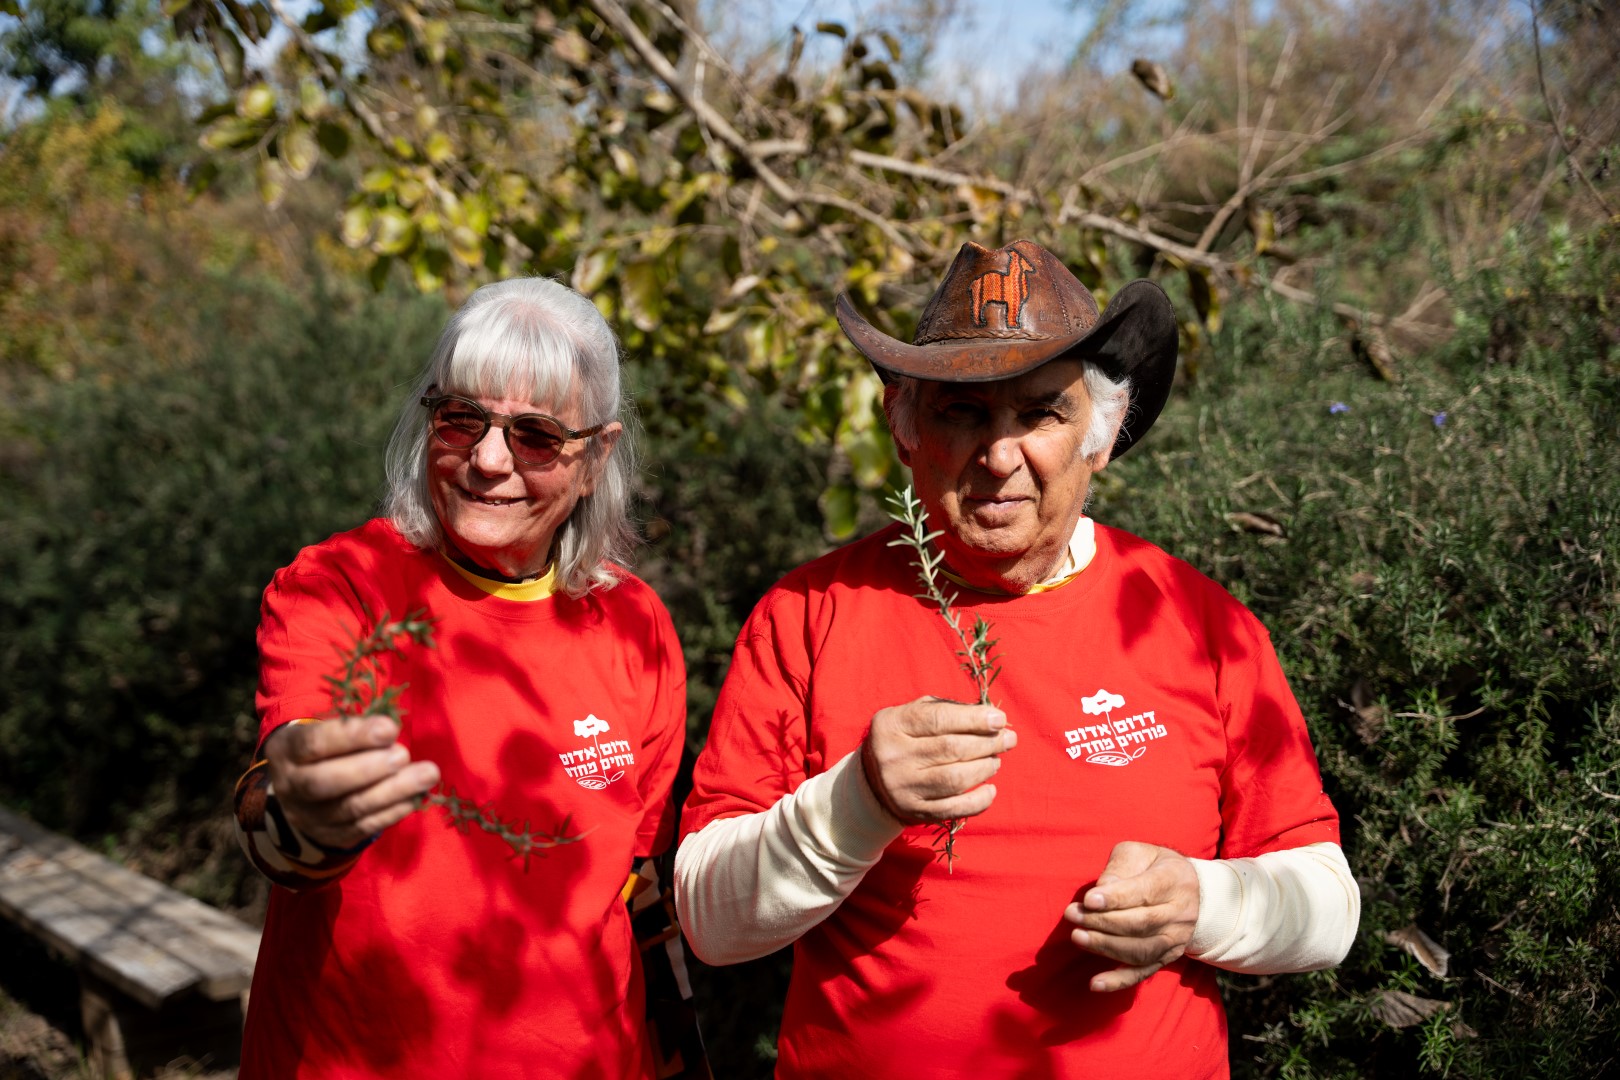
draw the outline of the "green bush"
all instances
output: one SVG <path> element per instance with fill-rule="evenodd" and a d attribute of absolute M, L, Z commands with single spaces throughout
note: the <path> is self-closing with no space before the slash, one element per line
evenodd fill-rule
<path fill-rule="evenodd" d="M 257 736 L 252 707 L 258 599 L 271 574 L 306 544 L 365 520 L 377 500 L 384 444 L 397 406 L 398 387 L 421 363 L 443 317 L 442 303 L 418 299 L 363 304 L 315 284 L 303 296 L 263 279 L 219 274 L 188 281 L 204 333 L 188 363 L 165 357 L 134 358 L 132 375 L 66 382 L 29 378 L 0 414 L 7 445 L 0 485 L 8 510 L 0 531 L 0 642 L 0 799 L 46 823 L 87 837 L 122 831 L 134 842 L 162 846 L 190 825 L 216 820 Z M 246 300 L 258 314 L 250 324 L 238 317 Z"/>
<path fill-rule="evenodd" d="M 1159 543 L 1221 580 L 1266 622 L 1313 729 L 1327 784 L 1343 816 L 1345 847 L 1365 893 L 1362 931 L 1348 961 L 1335 972 L 1273 979 L 1228 979 L 1234 1068 L 1242 1075 L 1597 1076 L 1612 1068 L 1620 924 L 1616 802 L 1620 800 L 1620 578 L 1620 485 L 1620 312 L 1611 301 L 1620 272 L 1610 235 L 1575 238 L 1559 230 L 1531 241 L 1507 237 L 1496 267 L 1451 284 L 1458 332 L 1444 348 L 1401 359 L 1401 382 L 1381 381 L 1324 319 L 1258 302 L 1236 311 L 1186 396 L 1172 404 L 1148 445 L 1104 474 L 1097 515 Z M 1451 952 L 1447 977 L 1439 979 L 1385 937 L 1414 925 Z M 1388 1021 L 1393 992 L 1412 995 L 1429 1018 L 1398 1028 Z"/>

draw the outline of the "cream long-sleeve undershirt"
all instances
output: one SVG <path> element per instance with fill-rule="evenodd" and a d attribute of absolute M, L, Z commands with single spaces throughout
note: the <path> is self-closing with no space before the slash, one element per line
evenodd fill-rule
<path fill-rule="evenodd" d="M 882 807 L 864 776 L 859 753 L 855 751 L 763 812 L 715 820 L 682 843 L 675 861 L 675 897 L 686 937 L 695 954 L 709 964 L 731 964 L 761 957 L 793 942 L 832 914 L 905 827 Z M 1192 861 L 1200 885 L 1199 913 L 1187 955 L 1226 970 L 1258 974 L 1313 970 L 1335 965 L 1347 954 L 1359 921 L 1359 892 L 1338 844 L 1319 843 L 1245 859 Z"/>

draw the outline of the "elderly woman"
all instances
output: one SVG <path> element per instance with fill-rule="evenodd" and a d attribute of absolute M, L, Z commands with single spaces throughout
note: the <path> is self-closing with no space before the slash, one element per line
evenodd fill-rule
<path fill-rule="evenodd" d="M 261 607 L 258 761 L 237 787 L 237 818 L 249 857 L 274 883 L 249 1009 L 241 1077 L 651 1077 L 639 956 L 622 896 L 633 860 L 662 852 L 672 837 L 670 790 L 684 738 L 684 670 L 671 619 L 650 589 L 618 565 L 632 535 L 625 510 L 634 461 L 623 421 L 617 342 L 592 304 L 562 284 L 525 278 L 480 288 L 450 320 L 421 379 L 408 395 L 389 449 L 386 515 L 302 551 L 268 586 Z M 378 655 L 380 680 L 400 691 L 402 725 L 380 715 L 330 719 L 343 656 L 382 619 L 421 611 L 433 624 L 433 641 Z M 444 811 L 422 801 L 433 790 L 453 794 L 517 828 L 569 841 L 520 859 L 508 839 L 476 828 L 453 829 Z"/>

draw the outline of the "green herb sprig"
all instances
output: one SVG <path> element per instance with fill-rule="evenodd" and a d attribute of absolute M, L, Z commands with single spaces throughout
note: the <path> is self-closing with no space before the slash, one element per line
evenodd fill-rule
<path fill-rule="evenodd" d="M 422 608 L 394 621 L 385 610 L 368 633 L 360 634 L 350 648 L 342 653 L 343 661 L 340 675 L 324 677 L 331 687 L 331 698 L 335 712 L 340 717 L 383 714 L 400 723 L 403 712 L 398 700 L 408 684 L 390 685 L 383 683 L 377 661 L 386 654 L 402 654 L 409 644 L 433 648 L 433 621 Z M 448 825 L 465 834 L 472 825 L 504 841 L 528 871 L 530 857 L 545 850 L 583 840 L 584 834 L 570 835 L 571 815 L 549 832 L 534 831 L 526 819 L 521 825 L 500 818 L 490 803 L 482 804 L 460 797 L 451 785 L 442 784 L 422 797 L 420 805 L 440 806 L 448 816 Z"/>
<path fill-rule="evenodd" d="M 962 644 L 956 655 L 961 658 L 961 666 L 974 680 L 980 705 L 990 705 L 990 688 L 1000 673 L 1000 662 L 993 652 L 996 641 L 990 637 L 991 625 L 981 616 L 976 616 L 970 632 L 963 627 L 961 619 L 954 606 L 957 594 L 945 592 L 940 571 L 944 555 L 930 546 L 933 540 L 942 535 L 941 531 L 929 531 L 923 505 L 909 486 L 888 499 L 891 517 L 906 529 L 887 546 L 909 548 L 915 554 L 911 564 L 917 568 L 923 592 L 915 594 L 916 598 L 934 605 L 944 621 Z M 954 839 L 964 823 L 961 819 L 953 819 L 938 826 L 937 846 L 949 869 L 955 857 Z"/>

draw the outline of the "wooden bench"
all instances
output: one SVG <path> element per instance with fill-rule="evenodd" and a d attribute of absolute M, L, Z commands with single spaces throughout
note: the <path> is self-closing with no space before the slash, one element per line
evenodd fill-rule
<path fill-rule="evenodd" d="M 245 1004 L 260 940 L 258 929 L 0 808 L 0 914 L 45 944 L 49 951 L 78 969 L 83 1026 L 95 1070 L 101 1075 L 128 1080 L 185 1056 L 215 1066 L 233 1066 L 238 1060 Z M 6 971 L 6 980 L 29 977 L 25 971 Z"/>

